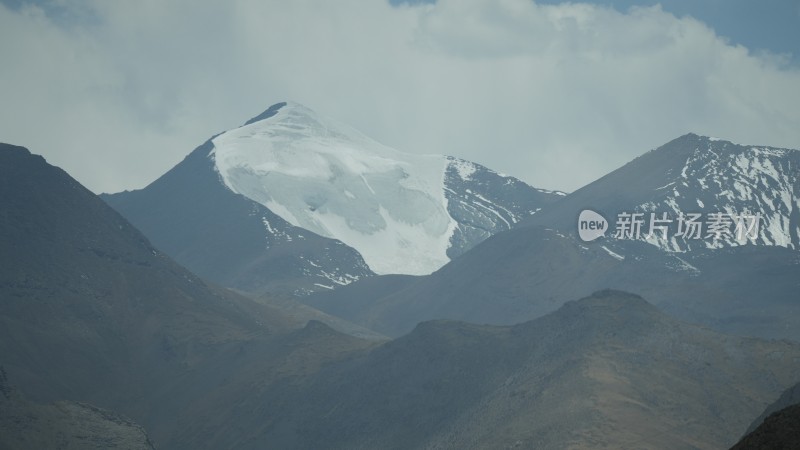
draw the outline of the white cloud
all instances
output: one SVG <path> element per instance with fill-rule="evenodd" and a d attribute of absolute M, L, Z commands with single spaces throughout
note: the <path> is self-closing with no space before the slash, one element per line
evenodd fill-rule
<path fill-rule="evenodd" d="M 16 12 L 0 7 L 0 140 L 29 146 L 97 192 L 141 187 L 165 171 L 212 134 L 237 125 L 276 102 L 289 98 L 349 123 L 384 143 L 407 151 L 451 154 L 471 159 L 543 187 L 573 190 L 642 153 L 690 130 L 738 141 L 800 148 L 800 74 L 777 58 L 729 45 L 705 25 L 690 18 L 677 18 L 656 8 L 638 8 L 625 13 L 586 4 L 539 5 L 523 0 L 441 0 L 435 5 L 392 7 L 378 0 L 264 2 L 253 0 L 217 2 L 164 1 L 114 2 L 87 0 L 64 3 L 69 19 L 55 20 L 32 6 Z"/>

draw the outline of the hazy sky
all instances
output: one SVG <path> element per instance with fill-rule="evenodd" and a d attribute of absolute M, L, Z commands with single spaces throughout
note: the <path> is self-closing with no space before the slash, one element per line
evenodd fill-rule
<path fill-rule="evenodd" d="M 671 0 L 660 6 L 636 6 L 634 1 L 568 3 L 515 0 L 440 0 L 434 4 L 402 3 L 393 6 L 384 0 L 290 1 L 239 0 L 209 1 L 0 0 L 0 141 L 23 145 L 63 168 L 96 193 L 144 187 L 212 135 L 241 124 L 274 103 L 291 99 L 351 125 L 382 142 L 408 152 L 449 154 L 469 159 L 518 177 L 538 187 L 571 191 L 658 145 L 691 131 L 744 143 L 800 148 L 800 2 L 793 0 Z"/>

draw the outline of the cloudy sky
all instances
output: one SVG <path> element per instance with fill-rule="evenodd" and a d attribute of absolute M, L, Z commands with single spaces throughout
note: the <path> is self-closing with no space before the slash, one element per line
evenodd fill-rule
<path fill-rule="evenodd" d="M 0 0 L 0 141 L 23 145 L 63 168 L 96 193 L 141 188 L 162 174 L 213 134 L 237 126 L 277 102 L 291 99 L 353 126 L 385 144 L 408 152 L 449 154 L 469 159 L 518 177 L 538 187 L 571 191 L 657 146 L 690 131 L 745 143 L 800 148 L 800 2 L 793 0 L 666 0 L 660 3 L 621 0 L 569 3 L 521 0 L 440 0 L 435 3 L 376 0 L 208 1 Z"/>

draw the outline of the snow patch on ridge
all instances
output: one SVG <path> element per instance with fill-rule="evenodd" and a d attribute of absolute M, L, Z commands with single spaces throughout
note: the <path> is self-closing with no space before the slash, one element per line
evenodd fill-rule
<path fill-rule="evenodd" d="M 466 181 L 470 180 L 472 176 L 477 170 L 476 164 L 463 160 L 454 158 L 450 160 L 450 165 L 455 168 L 461 180 Z"/>
<path fill-rule="evenodd" d="M 609 255 L 616 259 L 621 261 L 625 259 L 625 257 L 621 255 L 614 252 L 605 246 L 601 246 L 602 249 L 606 251 Z"/>

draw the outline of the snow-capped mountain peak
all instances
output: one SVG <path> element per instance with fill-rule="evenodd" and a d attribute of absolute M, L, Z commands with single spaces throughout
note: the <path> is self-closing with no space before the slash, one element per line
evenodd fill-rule
<path fill-rule="evenodd" d="M 358 250 L 375 273 L 429 274 L 451 260 L 452 247 L 473 246 L 481 233 L 471 229 L 473 224 L 454 216 L 452 198 L 458 198 L 463 190 L 453 184 L 475 183 L 475 173 L 488 170 L 476 164 L 440 155 L 423 155 L 404 153 L 381 144 L 349 126 L 319 114 L 297 103 L 284 103 L 275 105 L 243 126 L 214 137 L 210 154 L 225 185 L 231 190 L 263 205 L 291 224 L 323 236 L 337 239 Z M 506 227 L 535 210 L 525 210 L 527 201 L 501 207 L 512 214 L 497 214 L 495 202 L 486 199 L 487 195 L 467 189 L 488 212 L 481 213 L 497 216 L 482 229 L 494 228 L 499 220 Z M 524 183 L 510 177 L 504 177 L 518 188 Z M 451 176 L 453 171 L 458 175 L 457 180 Z"/>
<path fill-rule="evenodd" d="M 800 248 L 800 150 L 736 144 L 722 139 L 689 134 L 642 156 L 642 162 L 673 154 L 676 164 L 667 170 L 649 200 L 636 206 L 635 211 L 661 213 L 666 212 L 672 218 L 699 213 L 704 219 L 713 214 L 722 214 L 734 219 L 743 215 L 758 216 L 757 236 L 744 241 L 731 233 L 712 239 L 683 239 L 674 237 L 667 239 L 654 235 L 644 240 L 670 251 L 684 251 L 695 247 L 716 248 L 751 244 L 780 246 L 796 249 Z"/>
<path fill-rule="evenodd" d="M 759 146 L 745 146 L 714 138 L 698 137 L 704 145 L 698 145 L 688 158 L 671 192 L 671 197 L 679 197 L 683 191 L 685 197 L 690 197 L 692 193 L 699 193 L 694 200 L 697 209 L 715 211 L 732 215 L 746 213 L 757 213 L 761 215 L 760 233 L 754 243 L 794 248 L 798 248 L 800 201 L 800 152 L 796 150 Z M 723 244 L 737 245 L 734 239 L 730 239 Z M 678 202 L 673 198 L 673 205 Z"/>

